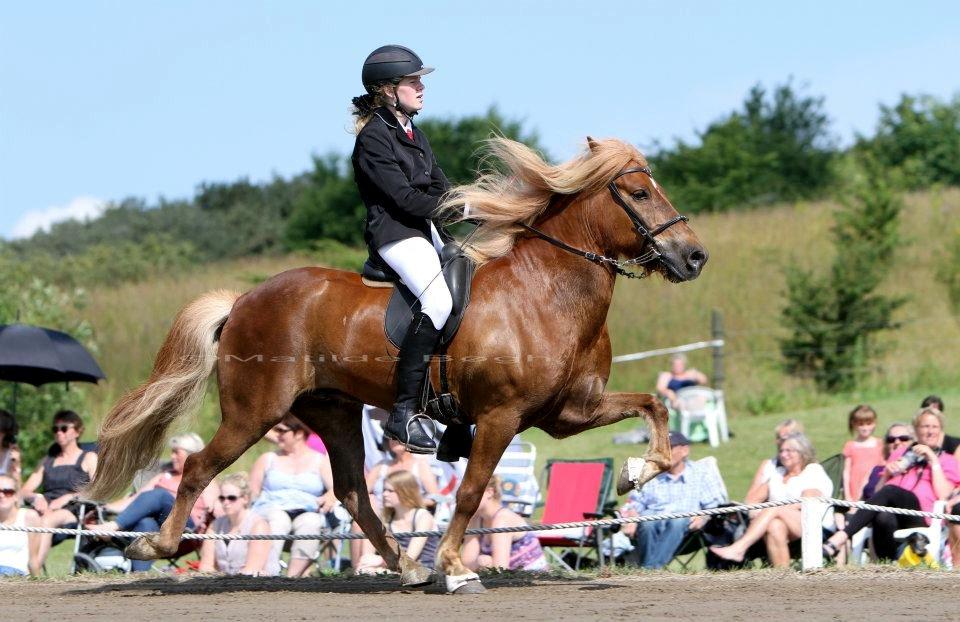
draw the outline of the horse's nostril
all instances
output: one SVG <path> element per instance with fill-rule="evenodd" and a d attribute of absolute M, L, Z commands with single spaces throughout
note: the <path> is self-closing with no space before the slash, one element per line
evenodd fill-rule
<path fill-rule="evenodd" d="M 690 270 L 699 271 L 707 260 L 708 256 L 706 252 L 700 248 L 690 253 L 687 260 L 687 265 Z"/>

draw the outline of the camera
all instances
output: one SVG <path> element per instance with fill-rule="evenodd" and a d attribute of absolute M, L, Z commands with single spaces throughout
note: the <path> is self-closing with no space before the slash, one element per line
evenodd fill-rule
<path fill-rule="evenodd" d="M 905 471 L 915 466 L 926 464 L 926 458 L 916 453 L 911 446 L 911 448 L 905 452 L 901 459 L 903 463 L 903 470 Z"/>

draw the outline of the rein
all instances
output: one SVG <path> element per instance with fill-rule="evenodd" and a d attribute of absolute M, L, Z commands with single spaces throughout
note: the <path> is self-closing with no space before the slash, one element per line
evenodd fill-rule
<path fill-rule="evenodd" d="M 627 214 L 634 226 L 633 230 L 639 237 L 643 238 L 649 249 L 646 253 L 634 258 L 626 260 L 619 260 L 599 254 L 578 249 L 550 236 L 536 228 L 523 223 L 518 223 L 524 228 L 544 240 L 565 251 L 579 256 L 599 265 L 612 267 L 616 273 L 626 277 L 638 279 L 646 277 L 649 272 L 645 271 L 639 274 L 626 270 L 625 266 L 646 264 L 661 258 L 661 253 L 655 237 L 679 222 L 688 222 L 688 217 L 679 214 L 651 231 L 640 215 L 631 207 L 624 200 L 615 182 L 621 177 L 632 173 L 641 172 L 652 178 L 652 173 L 649 167 L 638 167 L 623 170 L 609 182 L 608 187 L 614 200 Z"/>

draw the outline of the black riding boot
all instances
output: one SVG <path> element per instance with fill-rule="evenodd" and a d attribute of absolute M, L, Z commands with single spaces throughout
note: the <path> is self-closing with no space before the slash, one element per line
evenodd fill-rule
<path fill-rule="evenodd" d="M 397 366 L 397 396 L 395 404 L 384 427 L 385 437 L 402 442 L 411 453 L 434 453 L 437 445 L 424 426 L 425 415 L 417 412 L 425 379 L 429 366 L 429 358 L 433 353 L 439 341 L 441 333 L 434 326 L 430 317 L 421 312 L 416 312 L 400 347 Z"/>

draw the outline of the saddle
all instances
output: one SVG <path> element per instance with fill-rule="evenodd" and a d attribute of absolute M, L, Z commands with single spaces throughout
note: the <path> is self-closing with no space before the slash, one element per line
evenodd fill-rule
<path fill-rule="evenodd" d="M 461 413 L 458 402 L 449 390 L 446 349 L 459 329 L 462 319 L 470 300 L 470 293 L 475 264 L 470 258 L 463 254 L 458 244 L 449 242 L 441 249 L 440 260 L 444 279 L 451 294 L 453 304 L 451 313 L 441 333 L 439 357 L 440 389 L 435 389 L 429 377 L 424 387 L 425 392 L 421 403 L 430 417 L 447 426 L 439 445 L 437 456 L 439 460 L 453 462 L 462 457 L 469 458 L 472 439 L 469 427 L 471 423 Z M 371 257 L 365 262 L 361 275 L 362 282 L 369 287 L 384 288 L 394 288 L 385 313 L 384 330 L 388 339 L 395 347 L 399 348 L 415 313 L 419 308 L 420 302 L 391 269 L 376 258 Z"/>

